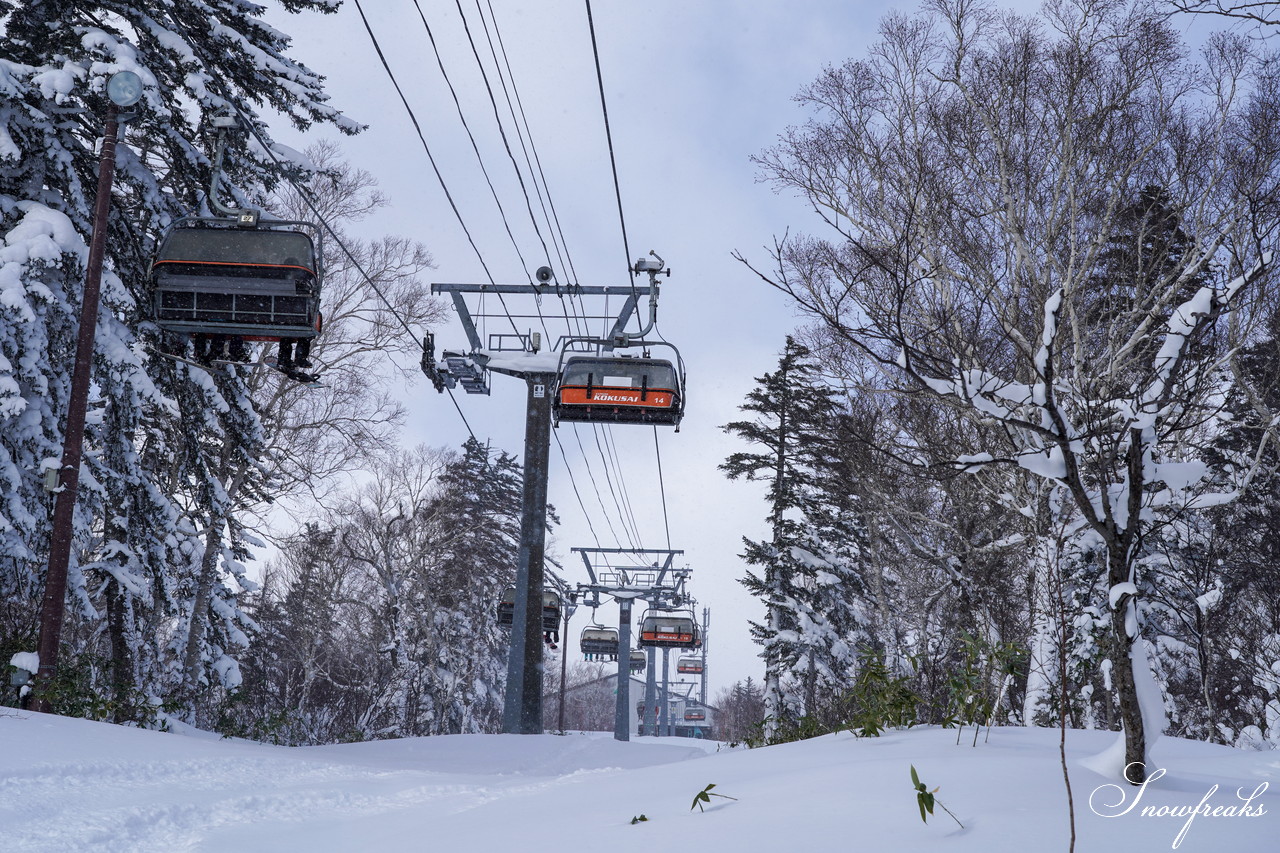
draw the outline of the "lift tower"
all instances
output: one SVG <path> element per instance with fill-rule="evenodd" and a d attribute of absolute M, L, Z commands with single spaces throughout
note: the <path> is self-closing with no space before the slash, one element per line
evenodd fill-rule
<path fill-rule="evenodd" d="M 630 634 L 633 602 L 637 599 L 670 603 L 679 602 L 684 596 L 684 586 L 691 572 L 688 568 L 675 569 L 671 567 L 675 556 L 684 553 L 680 550 L 629 548 L 572 548 L 573 553 L 581 554 L 591 583 L 578 585 L 579 594 L 590 596 L 597 602 L 600 595 L 612 596 L 619 604 L 619 646 L 615 716 L 615 740 L 628 741 L 630 733 Z M 623 566 L 617 561 L 625 555 L 633 561 Z"/>
<path fill-rule="evenodd" d="M 556 348 L 544 354 L 539 332 L 519 333 L 515 319 L 540 319 L 541 314 L 523 315 L 471 312 L 463 294 L 516 295 L 542 297 L 591 296 L 621 297 L 623 301 L 608 335 L 596 343 L 605 348 L 627 345 L 633 337 L 624 331 L 642 296 L 650 297 L 651 317 L 659 294 L 654 274 L 648 285 L 620 286 L 563 286 L 556 284 L 551 270 L 544 266 L 537 271 L 538 285 L 432 283 L 432 294 L 450 294 L 468 339 L 469 352 L 444 351 L 438 363 L 429 357 L 434 342 L 424 341 L 424 372 L 451 388 L 460 384 L 468 394 L 489 394 L 489 371 L 521 378 L 527 385 L 521 533 L 517 566 L 515 605 L 503 718 L 503 732 L 518 734 L 542 734 L 542 702 L 541 591 L 543 585 L 549 450 L 554 385 L 558 378 L 560 358 Z M 488 316 L 512 323 L 513 334 L 492 334 L 483 342 L 474 319 Z"/>

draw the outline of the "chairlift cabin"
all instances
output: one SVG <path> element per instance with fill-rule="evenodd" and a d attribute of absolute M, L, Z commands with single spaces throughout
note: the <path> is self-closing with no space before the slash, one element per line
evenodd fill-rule
<path fill-rule="evenodd" d="M 543 590 L 542 625 L 544 631 L 554 631 L 559 629 L 561 617 L 561 610 L 562 600 L 555 591 Z"/>
<path fill-rule="evenodd" d="M 234 219 L 189 219 L 174 226 L 164 238 L 152 268 L 154 322 L 164 331 L 201 336 L 225 336 L 251 340 L 312 339 L 318 334 L 321 322 L 319 304 L 322 275 L 321 262 L 312 237 L 297 227 L 316 228 L 310 222 L 263 222 L 256 227 L 234 227 Z"/>
<path fill-rule="evenodd" d="M 701 658 L 697 657 L 682 657 L 678 659 L 677 668 L 677 672 L 681 674 L 693 674 L 698 675 L 703 673 L 703 663 Z"/>
<path fill-rule="evenodd" d="M 619 652 L 619 635 L 617 629 L 592 625 L 584 628 L 581 637 L 581 650 L 588 660 L 597 659 L 603 659 L 616 660 Z"/>
<path fill-rule="evenodd" d="M 516 589 L 513 585 L 505 589 L 497 609 L 498 625 L 505 627 L 511 627 L 514 623 L 514 608 Z"/>
<path fill-rule="evenodd" d="M 542 631 L 557 631 L 559 627 L 561 608 L 561 600 L 559 595 L 551 590 L 543 590 L 542 621 Z M 507 627 L 513 626 L 514 620 L 516 588 L 510 585 L 504 591 L 497 608 L 498 626 Z"/>
<path fill-rule="evenodd" d="M 692 645 L 695 638 L 696 624 L 691 614 L 675 611 L 659 611 L 649 610 L 642 616 L 638 645 L 642 647 L 673 648 L 686 648 Z"/>
<path fill-rule="evenodd" d="M 630 674 L 637 675 L 645 672 L 647 665 L 647 657 L 644 652 L 637 650 L 633 650 L 630 654 Z"/>
<path fill-rule="evenodd" d="M 687 721 L 704 721 L 706 717 L 705 711 L 701 709 L 687 708 L 684 714 L 684 719 Z"/>
<path fill-rule="evenodd" d="M 683 369 L 669 360 L 644 357 L 581 355 L 572 355 L 563 360 L 553 403 L 555 421 L 653 424 L 678 426 L 683 414 Z"/>

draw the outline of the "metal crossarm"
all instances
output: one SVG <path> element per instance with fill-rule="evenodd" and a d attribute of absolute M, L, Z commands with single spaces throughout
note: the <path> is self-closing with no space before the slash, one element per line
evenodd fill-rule
<path fill-rule="evenodd" d="M 566 287 L 550 285 L 469 284 L 463 283 L 432 283 L 431 294 L 450 296 L 473 353 L 486 348 L 476 327 L 476 319 L 499 318 L 505 320 L 513 316 L 506 312 L 473 312 L 464 300 L 464 294 L 506 294 L 542 296 L 623 296 L 624 301 L 617 315 L 582 315 L 581 320 L 612 319 L 613 325 L 608 336 L 609 341 L 620 334 L 634 313 L 640 297 L 656 297 L 660 291 L 656 285 L 634 286 L 582 286 Z"/>

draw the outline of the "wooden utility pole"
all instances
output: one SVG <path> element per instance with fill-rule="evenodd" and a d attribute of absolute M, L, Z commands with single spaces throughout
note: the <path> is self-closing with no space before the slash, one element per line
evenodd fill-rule
<path fill-rule="evenodd" d="M 101 282 L 105 251 L 121 107 L 131 106 L 139 100 L 142 91 L 141 82 L 133 72 L 118 72 L 107 84 L 111 100 L 106 112 L 92 227 L 64 438 L 52 524 L 50 549 L 42 601 L 38 651 L 39 661 L 33 708 L 46 714 L 52 710 L 49 694 L 57 674 L 61 630 L 63 625 L 69 559 L 74 536 L 74 513 L 78 490 Z"/>

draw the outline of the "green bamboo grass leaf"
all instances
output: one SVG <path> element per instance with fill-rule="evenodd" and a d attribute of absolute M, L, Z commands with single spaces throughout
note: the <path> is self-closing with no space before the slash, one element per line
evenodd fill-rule
<path fill-rule="evenodd" d="M 702 803 L 710 803 L 710 797 L 713 796 L 736 801 L 737 798 L 717 793 L 711 792 L 712 788 L 716 787 L 714 783 L 710 783 L 701 791 L 696 794 L 693 800 L 690 810 L 696 807 L 703 811 Z"/>
<path fill-rule="evenodd" d="M 963 829 L 963 825 L 947 807 L 935 798 L 935 793 L 939 790 L 939 786 L 930 791 L 925 784 L 920 781 L 918 772 L 912 764 L 910 767 L 913 786 L 916 792 L 917 803 L 922 821 L 927 823 L 928 816 L 933 815 L 935 804 L 941 807 Z"/>

